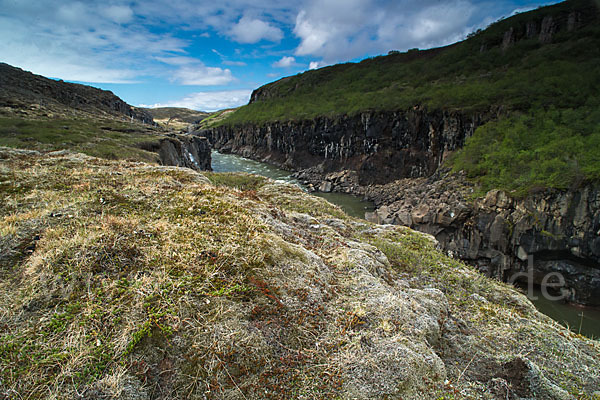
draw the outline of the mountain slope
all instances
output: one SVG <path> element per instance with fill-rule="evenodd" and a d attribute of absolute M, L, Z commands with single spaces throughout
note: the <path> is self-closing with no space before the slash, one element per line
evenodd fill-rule
<path fill-rule="evenodd" d="M 199 169 L 210 169 L 210 145 L 206 139 L 188 135 L 165 134 L 165 130 L 157 125 L 146 111 L 129 105 L 111 92 L 87 86 L 48 79 L 5 64 L 0 63 L 0 146 L 41 151 L 71 150 L 106 159 L 124 159 L 182 166 Z"/>
<path fill-rule="evenodd" d="M 493 24 L 487 29 L 462 42 L 450 46 L 423 51 L 415 50 L 367 59 L 361 62 L 336 65 L 282 79 L 255 90 L 248 106 L 243 107 L 227 119 L 226 124 L 255 123 L 278 120 L 299 119 L 355 113 L 367 110 L 404 110 L 416 106 L 425 106 L 431 109 L 481 111 L 496 107 L 512 110 L 526 110 L 534 106 L 570 108 L 582 106 L 590 99 L 597 99 L 600 80 L 600 28 L 597 2 L 590 0 L 571 0 L 556 5 L 517 15 Z"/>
<path fill-rule="evenodd" d="M 176 107 L 160 107 L 158 108 L 143 108 L 144 111 L 151 115 L 156 122 L 166 127 L 173 129 L 184 129 L 190 125 L 199 123 L 206 118 L 211 115 L 211 113 L 189 109 Z"/>
<path fill-rule="evenodd" d="M 16 68 L 4 63 L 0 63 L 0 107 L 10 110 L 11 109 L 22 110 L 26 109 L 41 110 L 48 112 L 60 112 L 71 114 L 75 111 L 89 115 L 100 116 L 108 116 L 133 119 L 145 123 L 152 123 L 152 117 L 144 111 L 129 105 L 111 92 L 84 85 L 53 80 Z"/>

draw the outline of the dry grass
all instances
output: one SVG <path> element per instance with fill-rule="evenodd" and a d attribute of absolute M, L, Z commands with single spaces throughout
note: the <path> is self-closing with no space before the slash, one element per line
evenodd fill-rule
<path fill-rule="evenodd" d="M 342 398 L 492 398 L 490 388 L 499 378 L 496 366 L 519 357 L 528 358 L 551 381 L 582 398 L 590 398 L 599 381 L 598 344 L 572 334 L 538 314 L 521 295 L 438 253 L 424 235 L 397 227 L 377 227 L 348 218 L 336 207 L 290 186 L 244 176 L 203 175 L 189 170 L 130 162 L 113 162 L 65 152 L 46 155 L 0 149 L 0 372 L 0 396 L 11 398 L 233 399 Z M 488 299 L 480 305 L 470 297 L 474 292 Z"/>

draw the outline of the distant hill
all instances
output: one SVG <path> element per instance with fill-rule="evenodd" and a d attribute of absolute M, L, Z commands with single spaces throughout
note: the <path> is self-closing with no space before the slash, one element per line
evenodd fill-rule
<path fill-rule="evenodd" d="M 100 117 L 105 116 L 133 119 L 145 123 L 153 124 L 152 116 L 144 110 L 131 106 L 111 92 L 84 85 L 54 80 L 22 70 L 4 63 L 0 63 L 0 106 L 6 113 L 29 114 L 41 115 L 46 114 L 65 114 L 70 115 L 77 114 Z"/>
<path fill-rule="evenodd" d="M 184 108 L 172 107 L 162 107 L 158 108 L 143 108 L 144 111 L 151 115 L 156 122 L 163 126 L 174 129 L 184 129 L 191 124 L 196 124 L 208 117 L 211 113 Z"/>
<path fill-rule="evenodd" d="M 41 151 L 72 150 L 107 159 L 126 159 L 151 162 L 161 162 L 157 151 L 158 145 L 163 137 L 163 131 L 155 125 L 151 115 L 144 110 L 131 106 L 111 92 L 84 85 L 63 82 L 49 79 L 0 62 L 0 146 Z"/>
<path fill-rule="evenodd" d="M 471 111 L 486 110 L 493 106 L 509 110 L 525 110 L 534 105 L 574 108 L 583 105 L 590 97 L 597 97 L 600 84 L 600 21 L 597 2 L 590 0 L 572 0 L 524 13 L 496 22 L 483 31 L 474 32 L 466 40 L 449 46 L 427 50 L 414 49 L 403 53 L 391 51 L 389 55 L 370 58 L 358 63 L 345 63 L 310 71 L 273 82 L 255 90 L 248 105 L 241 108 L 223 123 L 230 124 L 307 119 L 319 116 L 332 116 L 357 113 L 368 110 L 405 110 L 415 106 L 424 106 L 430 109 Z"/>

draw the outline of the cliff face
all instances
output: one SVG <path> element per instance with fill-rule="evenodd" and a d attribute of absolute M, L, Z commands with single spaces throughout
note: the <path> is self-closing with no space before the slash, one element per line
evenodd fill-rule
<path fill-rule="evenodd" d="M 388 182 L 401 178 L 427 176 L 435 172 L 450 152 L 461 147 L 477 126 L 489 119 L 492 113 L 469 115 L 446 111 L 429 111 L 416 107 L 404 112 L 367 112 L 352 116 L 343 116 L 335 119 L 324 117 L 309 120 L 268 123 L 264 125 L 225 126 L 217 127 L 206 133 L 216 149 L 278 164 L 293 170 L 315 168 L 321 173 L 345 170 L 356 170 L 360 184 L 365 185 Z"/>
<path fill-rule="evenodd" d="M 434 235 L 444 250 L 475 265 L 484 273 L 505 281 L 517 281 L 554 288 L 554 294 L 574 302 L 591 305 L 600 305 L 600 187 L 591 185 L 574 191 L 549 190 L 531 195 L 524 199 L 513 199 L 503 192 L 495 190 L 488 192 L 485 198 L 467 202 L 469 184 L 460 177 L 448 176 L 439 179 L 404 180 L 391 185 L 366 188 L 365 195 L 381 205 L 370 217 L 373 221 L 404 225 Z"/>
<path fill-rule="evenodd" d="M 211 147 L 207 138 L 190 135 L 176 134 L 171 134 L 166 137 L 161 139 L 156 150 L 159 155 L 161 165 L 185 167 L 197 170 L 212 170 L 211 165 Z"/>

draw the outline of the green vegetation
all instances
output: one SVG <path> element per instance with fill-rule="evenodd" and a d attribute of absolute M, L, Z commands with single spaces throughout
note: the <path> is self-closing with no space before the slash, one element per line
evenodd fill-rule
<path fill-rule="evenodd" d="M 162 107 L 158 108 L 143 108 L 143 110 L 149 113 L 153 118 L 155 122 L 170 129 L 175 130 L 179 129 L 184 130 L 188 126 L 204 119 L 211 115 L 211 113 L 184 108 L 174 107 Z"/>
<path fill-rule="evenodd" d="M 72 118 L 24 118 L 0 116 L 0 146 L 45 151 L 50 151 L 67 149 L 77 151 L 92 156 L 110 159 L 126 159 L 153 162 L 157 161 L 157 153 L 143 149 L 149 147 L 149 142 L 157 142 L 159 137 L 158 132 L 136 122 L 132 123 L 119 122 L 112 119 L 98 119 L 78 117 Z"/>
<path fill-rule="evenodd" d="M 538 109 L 522 114 L 515 114 L 507 118 L 490 122 L 478 128 L 473 136 L 467 140 L 465 147 L 451 160 L 455 170 L 464 170 L 470 178 L 475 179 L 480 185 L 479 195 L 493 188 L 503 189 L 518 197 L 538 189 L 551 188 L 566 189 L 576 187 L 585 181 L 600 181 L 600 99 L 596 98 L 578 109 Z"/>
<path fill-rule="evenodd" d="M 235 188 L 241 190 L 255 190 L 264 185 L 268 180 L 262 176 L 244 173 L 218 173 L 208 172 L 204 175 L 209 179 L 212 184 L 219 186 L 223 186 L 231 188 Z"/>
<path fill-rule="evenodd" d="M 532 108 L 577 108 L 585 105 L 589 98 L 597 96 L 600 78 L 600 26 L 597 22 L 598 12 L 595 3 L 587 0 L 575 0 L 521 14 L 498 22 L 464 41 L 448 47 L 423 51 L 415 50 L 367 59 L 361 62 L 336 65 L 282 79 L 259 89 L 265 96 L 230 115 L 222 124 L 263 123 L 268 121 L 305 119 L 323 115 L 332 116 L 356 113 L 367 110 L 404 110 L 418 105 L 433 109 L 460 110 L 464 112 L 484 111 L 496 106 L 511 110 L 528 110 Z M 524 35 L 526 23 L 533 20 L 540 26 L 543 17 L 549 15 L 564 19 L 571 10 L 579 8 L 589 24 L 570 33 L 564 28 L 555 34 L 550 44 L 542 44 L 536 36 L 530 39 L 523 38 L 504 51 L 501 45 L 504 33 L 511 28 Z"/>
<path fill-rule="evenodd" d="M 235 112 L 239 108 L 234 108 L 232 109 L 227 109 L 214 112 L 209 115 L 200 122 L 199 127 L 201 129 L 205 129 L 214 126 L 218 125 L 222 121 L 228 118 L 231 114 Z"/>

